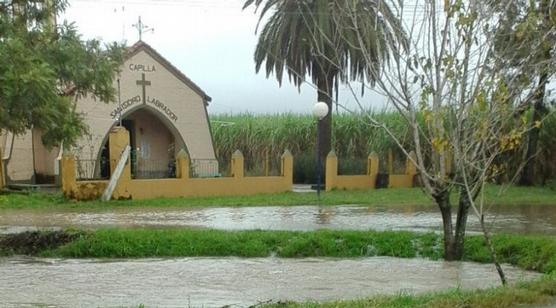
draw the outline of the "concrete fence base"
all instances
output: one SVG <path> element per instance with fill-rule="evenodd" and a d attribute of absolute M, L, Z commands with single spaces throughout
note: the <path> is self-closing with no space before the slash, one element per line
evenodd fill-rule
<path fill-rule="evenodd" d="M 338 175 L 338 159 L 334 151 L 331 151 L 328 155 L 326 161 L 326 190 L 330 191 L 334 189 L 343 189 L 347 190 L 362 189 L 372 189 L 377 188 L 377 178 L 379 175 L 379 159 L 377 154 L 373 152 L 368 156 L 367 165 L 367 173 L 363 175 Z M 417 173 L 416 166 L 411 162 L 416 160 L 416 156 L 414 152 L 410 152 L 411 159 L 408 158 L 406 162 L 406 169 L 405 174 L 391 174 L 392 167 L 392 155 L 389 155 L 388 166 L 390 171 L 388 175 L 388 188 L 396 188 L 413 187 L 414 183 L 414 178 Z"/>

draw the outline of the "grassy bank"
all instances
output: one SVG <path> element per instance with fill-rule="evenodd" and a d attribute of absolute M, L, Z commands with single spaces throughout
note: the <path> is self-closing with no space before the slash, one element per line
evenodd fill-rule
<path fill-rule="evenodd" d="M 238 232 L 229 232 L 209 230 L 132 230 L 128 231 L 114 230 L 105 230 L 86 235 L 71 244 L 42 253 L 47 256 L 82 257 L 131 257 L 168 256 L 222 256 L 261 257 L 272 255 L 280 257 L 348 257 L 389 256 L 409 258 L 422 257 L 433 259 L 440 259 L 442 255 L 441 240 L 438 235 L 406 232 L 360 232 L 338 231 L 297 232 L 244 231 Z M 347 307 L 486 307 L 484 308 L 514 307 L 519 304 L 527 305 L 553 303 L 556 299 L 556 240 L 552 237 L 534 237 L 499 235 L 494 238 L 497 252 L 502 262 L 512 264 L 525 269 L 538 271 L 547 274 L 543 279 L 505 288 L 501 287 L 485 290 L 466 291 L 458 290 L 414 296 L 383 296 L 359 300 L 324 303 L 285 303 L 267 306 L 271 308 L 286 307 Z M 465 261 L 490 262 L 489 255 L 481 236 L 467 237 Z"/>
<path fill-rule="evenodd" d="M 130 230 L 106 229 L 92 232 L 79 231 L 30 233 L 26 236 L 21 236 L 17 242 L 25 242 L 33 248 L 29 250 L 24 244 L 17 247 L 6 247 L 9 237 L 0 238 L 0 254 L 28 253 L 44 257 L 103 258 L 181 257 L 192 256 L 216 256 L 262 257 L 273 256 L 288 258 L 301 257 L 334 257 L 351 258 L 375 256 L 388 256 L 408 258 L 422 257 L 436 260 L 442 257 L 441 239 L 438 235 L 407 232 L 341 231 L 296 232 L 274 231 L 236 231 L 167 229 L 161 230 Z M 513 307 L 520 304 L 524 305 L 553 303 L 556 299 L 556 239 L 548 236 L 533 236 L 495 235 L 494 241 L 500 260 L 528 270 L 534 270 L 545 274 L 541 280 L 505 287 L 471 291 L 456 290 L 413 296 L 407 295 L 381 296 L 364 299 L 323 303 L 308 302 L 304 303 L 283 303 L 267 305 L 266 307 L 469 307 Z M 491 262 L 481 236 L 471 236 L 466 239 L 465 261 Z M 41 246 L 41 236 L 47 244 Z"/>
<path fill-rule="evenodd" d="M 167 208 L 184 207 L 242 206 L 280 206 L 313 205 L 319 204 L 315 193 L 297 193 L 289 192 L 287 193 L 250 196 L 230 197 L 176 198 L 163 198 L 148 200 L 134 200 L 103 202 L 98 201 L 86 202 L 77 202 L 66 200 L 60 195 L 36 193 L 24 194 L 8 194 L 0 195 L 0 209 L 39 209 L 49 210 L 78 209 L 107 209 L 121 207 Z M 409 189 L 384 189 L 361 191 L 341 191 L 323 192 L 320 204 L 325 205 L 385 205 L 389 206 L 406 205 L 433 205 L 433 201 L 418 188 Z M 493 204 L 508 205 L 556 205 L 556 191 L 543 187 L 509 187 L 504 193 L 500 194 L 501 186 L 487 186 L 486 193 L 487 200 Z"/>
<path fill-rule="evenodd" d="M 72 240 L 68 243 L 61 243 L 60 247 L 52 246 L 37 250 L 33 253 L 40 256 L 82 258 L 133 258 L 156 257 L 217 256 L 258 257 L 276 256 L 288 258 L 305 257 L 333 257 L 350 258 L 376 256 L 387 256 L 407 258 L 421 257 L 436 260 L 443 255 L 440 235 L 397 231 L 382 232 L 370 231 L 333 231 L 327 230 L 312 232 L 268 231 L 234 231 L 175 229 L 104 229 L 90 232 L 70 232 L 78 236 L 64 237 Z M 556 240 L 549 236 L 495 235 L 494 242 L 501 262 L 515 265 L 525 269 L 547 273 L 556 272 Z M 489 262 L 490 258 L 481 236 L 469 236 L 466 241 L 465 261 Z M 0 247 L 4 254 L 19 253 L 17 249 L 5 246 L 5 239 L 0 242 Z M 45 236 L 49 237 L 48 232 L 44 232 Z"/>
<path fill-rule="evenodd" d="M 312 302 L 300 303 L 286 303 L 265 305 L 262 307 L 271 308 L 352 308 L 375 307 L 377 308 L 388 307 L 400 308 L 411 307 L 443 308 L 462 307 L 485 308 L 504 308 L 533 305 L 554 304 L 556 300 L 556 275 L 548 275 L 537 281 L 524 283 L 520 283 L 514 286 L 493 288 L 484 290 L 465 291 L 461 290 L 454 290 L 438 293 L 431 293 L 413 296 L 409 295 L 385 296 L 378 296 L 365 299 L 319 303 Z"/>

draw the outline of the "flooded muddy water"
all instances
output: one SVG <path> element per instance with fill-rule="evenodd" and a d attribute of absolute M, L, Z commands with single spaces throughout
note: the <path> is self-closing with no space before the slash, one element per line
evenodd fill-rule
<path fill-rule="evenodd" d="M 274 230 L 291 230 L 306 231 L 322 229 L 357 230 L 401 230 L 424 231 L 441 231 L 441 217 L 436 208 L 428 206 L 322 206 L 298 206 L 280 207 L 266 206 L 264 207 L 227 207 L 205 208 L 161 209 L 124 208 L 107 211 L 81 211 L 45 212 L 4 210 L 0 212 L 0 233 L 9 233 L 46 228 L 74 227 L 83 228 L 118 227 L 193 227 L 229 230 L 247 230 L 251 229 Z M 487 218 L 493 232 L 528 234 L 556 234 L 556 206 L 498 206 L 491 209 Z M 480 231 L 477 218 L 470 213 L 468 229 L 471 233 Z"/>
<path fill-rule="evenodd" d="M 226 305 L 233 307 L 243 307 L 262 302 L 287 300 L 304 301 L 309 300 L 322 301 L 359 298 L 379 294 L 418 293 L 459 287 L 467 289 L 496 286 L 500 283 L 492 265 L 463 262 L 449 262 L 381 257 L 358 259 L 333 259 L 319 258 L 297 259 L 261 258 L 252 259 L 224 258 L 148 259 L 120 261 L 40 259 L 32 258 L 0 258 L 0 297 L 3 307 L 25 307 L 29 306 L 54 307 L 127 307 L 142 304 L 148 307 L 219 307 Z M 538 278 L 540 274 L 520 270 L 509 266 L 504 266 L 510 282 Z"/>

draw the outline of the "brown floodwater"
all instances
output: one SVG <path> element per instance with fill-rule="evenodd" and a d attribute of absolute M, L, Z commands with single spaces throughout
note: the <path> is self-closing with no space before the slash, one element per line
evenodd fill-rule
<path fill-rule="evenodd" d="M 324 301 L 342 299 L 353 299 L 380 294 L 413 294 L 459 287 L 465 289 L 484 288 L 500 285 L 493 265 L 464 262 L 450 262 L 382 257 L 357 259 L 333 259 L 319 258 L 297 259 L 263 258 L 248 259 L 234 258 L 198 258 L 119 260 L 74 260 L 23 258 L 0 258 L 0 299 L 2 307 L 124 307 L 142 304 L 149 307 L 218 307 L 229 305 L 233 307 L 244 307 L 262 302 L 290 300 L 301 301 Z M 538 278 L 540 274 L 524 271 L 508 266 L 504 267 L 511 283 Z"/>
<path fill-rule="evenodd" d="M 0 233 L 12 233 L 35 229 L 72 227 L 85 228 L 116 227 L 187 227 L 210 228 L 226 230 L 248 230 L 252 229 L 271 230 L 291 230 L 306 231 L 322 229 L 355 230 L 392 230 L 441 231 L 441 216 L 434 207 L 426 206 L 295 206 L 266 206 L 264 207 L 224 207 L 202 208 L 161 209 L 123 208 L 118 209 L 86 211 L 79 210 L 51 212 L 12 210 L 0 210 Z M 536 234 L 556 235 L 556 206 L 530 205 L 528 206 L 498 206 L 490 209 L 487 216 L 491 231 L 501 233 Z M 471 213 L 467 229 L 471 233 L 480 231 L 477 218 Z"/>

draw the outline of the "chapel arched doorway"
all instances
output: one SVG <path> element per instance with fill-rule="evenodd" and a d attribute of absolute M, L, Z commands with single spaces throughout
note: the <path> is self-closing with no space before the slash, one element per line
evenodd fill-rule
<path fill-rule="evenodd" d="M 155 110 L 148 107 L 144 107 L 132 111 L 123 116 L 122 125 L 128 130 L 130 137 L 131 155 L 131 168 L 132 178 L 139 179 L 168 178 L 172 178 L 176 176 L 175 163 L 175 158 L 178 152 L 182 149 L 187 150 L 184 142 L 177 130 L 172 124 Z M 110 156 L 109 149 L 109 141 L 107 137 L 100 154 L 101 161 L 108 161 Z M 110 168 L 109 164 L 102 164 L 101 171 L 102 178 L 108 178 L 110 175 Z"/>

